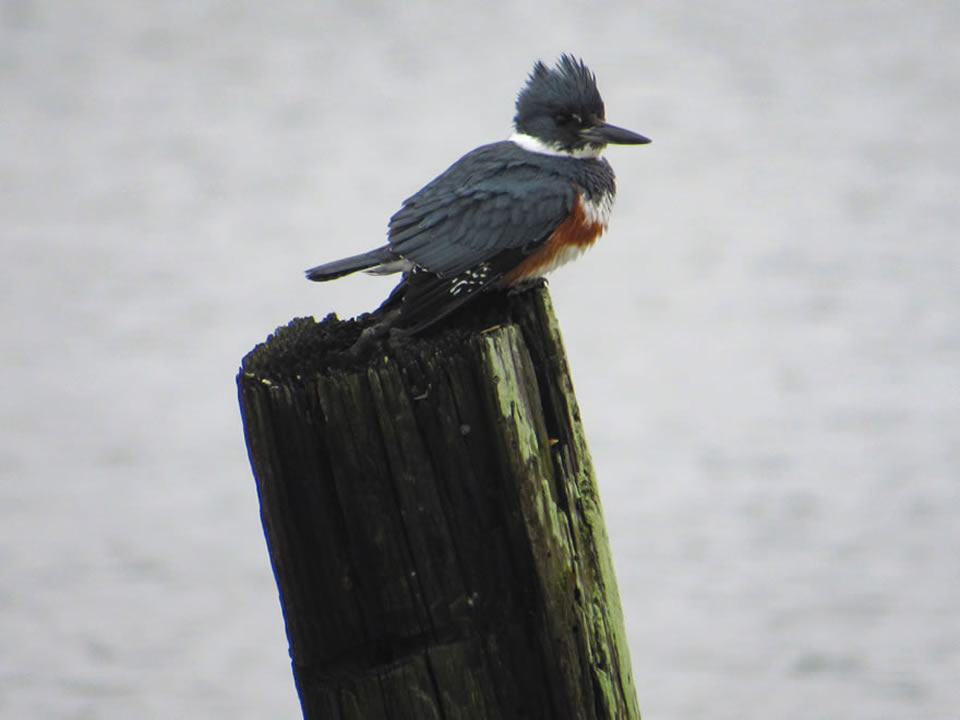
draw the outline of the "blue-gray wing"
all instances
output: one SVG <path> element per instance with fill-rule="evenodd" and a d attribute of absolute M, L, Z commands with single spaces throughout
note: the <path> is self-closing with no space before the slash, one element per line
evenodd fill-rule
<path fill-rule="evenodd" d="M 509 142 L 483 146 L 468 154 L 406 201 L 389 222 L 389 238 L 392 251 L 440 277 L 451 277 L 507 251 L 532 250 L 546 239 L 555 228 L 566 219 L 574 206 L 576 192 L 569 180 Z"/>

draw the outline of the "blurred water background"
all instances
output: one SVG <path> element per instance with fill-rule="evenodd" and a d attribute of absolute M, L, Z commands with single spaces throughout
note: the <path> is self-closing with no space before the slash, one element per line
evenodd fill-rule
<path fill-rule="evenodd" d="M 0 6 L 0 281 L 2 292 L 0 445 L 0 718 L 275 718 L 300 716 L 241 430 L 233 377 L 243 354 L 294 315 L 351 315 L 374 307 L 392 287 L 389 279 L 358 276 L 321 287 L 301 279 L 303 267 L 377 245 L 397 204 L 470 148 L 508 135 L 515 96 L 534 60 L 576 52 L 598 73 L 609 120 L 651 136 L 653 146 L 609 150 L 621 188 L 610 231 L 585 258 L 553 276 L 552 287 L 601 486 L 627 622 L 639 700 L 646 719 L 957 718 L 960 705 L 960 177 L 960 5 L 933 0 L 869 2 L 582 3 L 195 2 L 5 0 Z"/>

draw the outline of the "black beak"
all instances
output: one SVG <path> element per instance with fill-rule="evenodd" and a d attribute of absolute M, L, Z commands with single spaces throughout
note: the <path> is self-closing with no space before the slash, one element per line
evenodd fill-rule
<path fill-rule="evenodd" d="M 581 137 L 589 143 L 598 145 L 611 144 L 622 144 L 626 145 L 639 144 L 646 144 L 652 142 L 649 138 L 629 130 L 603 122 L 580 131 Z"/>

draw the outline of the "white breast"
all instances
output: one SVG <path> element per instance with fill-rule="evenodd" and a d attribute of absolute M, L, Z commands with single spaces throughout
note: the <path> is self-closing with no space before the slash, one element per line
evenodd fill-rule
<path fill-rule="evenodd" d="M 581 200 L 587 222 L 591 224 L 599 222 L 605 230 L 608 226 L 615 199 L 614 194 L 608 192 L 597 198 L 588 199 L 582 195 Z"/>
<path fill-rule="evenodd" d="M 550 262 L 538 268 L 535 273 L 531 273 L 531 276 L 537 277 L 541 277 L 574 260 L 581 256 L 589 247 L 589 245 L 567 245 L 559 250 L 553 257 Z"/>

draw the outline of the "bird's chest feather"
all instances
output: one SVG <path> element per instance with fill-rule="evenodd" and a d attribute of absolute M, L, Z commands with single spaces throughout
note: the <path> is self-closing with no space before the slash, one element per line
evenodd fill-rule
<path fill-rule="evenodd" d="M 522 280 L 542 276 L 577 258 L 594 243 L 607 227 L 615 198 L 612 193 L 605 193 L 593 198 L 589 198 L 580 193 L 568 218 L 553 231 L 544 243 L 504 276 L 507 284 L 513 284 Z"/>

